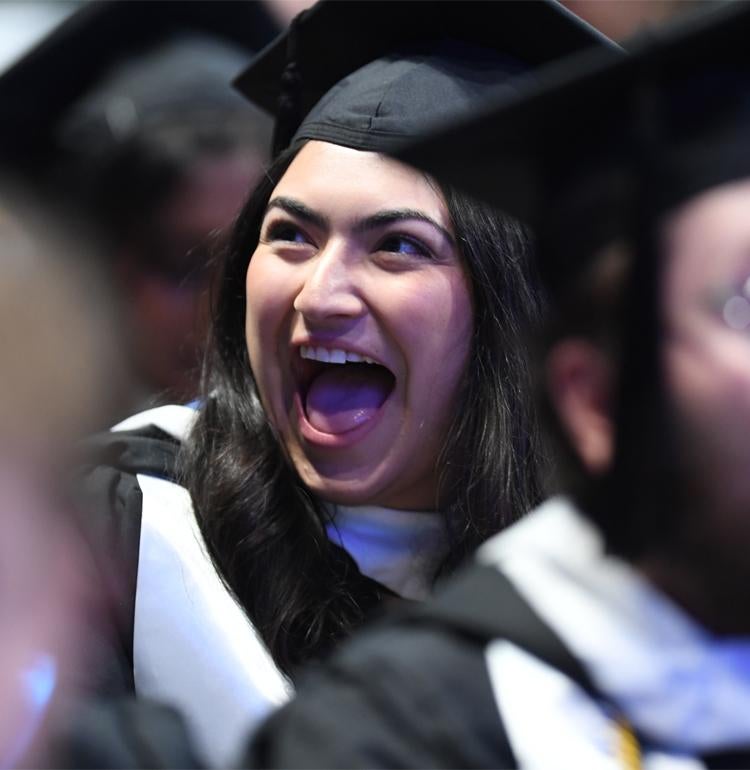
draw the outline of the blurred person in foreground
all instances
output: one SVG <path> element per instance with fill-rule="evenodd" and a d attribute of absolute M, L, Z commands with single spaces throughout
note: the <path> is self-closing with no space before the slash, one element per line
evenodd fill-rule
<path fill-rule="evenodd" d="M 86 627 L 106 611 L 106 597 L 88 579 L 93 568 L 64 481 L 74 457 L 74 439 L 111 416 L 109 395 L 112 391 L 108 375 L 117 373 L 110 316 L 96 278 L 80 261 L 81 249 L 65 246 L 50 218 L 40 216 L 28 200 L 5 192 L 0 197 L 0 357 L 4 363 L 0 390 L 0 628 L 0 767 L 46 764 L 49 760 L 49 726 L 65 711 L 67 702 L 79 694 L 78 685 L 86 679 L 89 662 L 79 657 Z"/>
<path fill-rule="evenodd" d="M 402 152 L 401 158 L 536 224 L 543 271 L 555 299 L 555 319 L 543 344 L 542 383 L 552 428 L 558 438 L 564 496 L 556 496 L 481 548 L 477 563 L 447 585 L 435 600 L 403 613 L 354 641 L 300 685 L 297 698 L 259 729 L 249 762 L 258 767 L 450 767 L 701 768 L 750 766 L 750 345 L 750 113 L 748 109 L 750 6 L 714 10 L 702 20 L 666 31 L 614 65 L 593 56 L 540 79 L 527 95 Z"/>

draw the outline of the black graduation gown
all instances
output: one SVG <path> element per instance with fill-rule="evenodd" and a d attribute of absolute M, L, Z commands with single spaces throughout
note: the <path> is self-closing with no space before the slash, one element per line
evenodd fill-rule
<path fill-rule="evenodd" d="M 312 673 L 302 682 L 295 699 L 273 715 L 257 730 L 245 756 L 247 767 L 354 768 L 513 768 L 525 765 L 515 753 L 491 683 L 485 654 L 489 643 L 510 642 L 578 687 L 614 724 L 625 724 L 626 743 L 619 767 L 648 767 L 651 756 L 670 754 L 675 767 L 737 768 L 750 766 L 750 747 L 693 756 L 677 753 L 622 721 L 618 706 L 596 686 L 585 669 L 503 573 L 494 566 L 474 564 L 450 581 L 442 592 L 422 605 L 407 608 L 354 639 L 323 669 Z M 540 719 L 533 741 L 549 741 L 554 727 Z M 574 766 L 565 753 L 558 753 L 557 767 Z M 537 691 L 527 693 L 527 700 L 537 701 Z"/>
<path fill-rule="evenodd" d="M 83 468 L 74 486 L 82 516 L 82 531 L 90 543 L 97 572 L 91 579 L 104 586 L 108 601 L 105 615 L 96 619 L 86 635 L 87 650 L 82 657 L 86 666 L 74 684 L 82 698 L 70 708 L 70 718 L 54 726 L 57 733 L 54 763 L 63 766 L 197 766 L 200 762 L 191 746 L 182 719 L 176 711 L 135 697 L 133 644 L 136 588 L 138 577 L 143 495 L 137 476 L 143 475 L 174 481 L 180 441 L 154 424 L 144 424 L 136 429 L 106 432 L 87 441 L 86 452 L 90 460 Z M 362 575 L 363 585 L 374 586 L 382 596 L 396 597 L 389 589 Z"/>
<path fill-rule="evenodd" d="M 179 441 L 157 427 L 151 426 L 139 430 L 103 433 L 87 440 L 85 450 L 90 460 L 83 467 L 73 486 L 77 507 L 82 518 L 81 530 L 90 547 L 106 600 L 106 613 L 99 626 L 86 635 L 90 649 L 86 657 L 87 671 L 81 678 L 84 690 L 101 695 L 126 695 L 134 693 L 133 661 L 133 632 L 143 496 L 135 475 L 141 473 L 166 478 L 174 478 Z"/>
<path fill-rule="evenodd" d="M 504 768 L 518 766 L 504 731 L 486 671 L 484 651 L 489 640 L 501 636 L 538 649 L 540 655 L 585 678 L 585 674 L 497 569 L 476 565 L 454 578 L 438 596 L 422 605 L 406 608 L 352 641 L 321 670 L 311 673 L 303 680 L 296 699 L 269 718 L 256 734 L 245 759 L 248 767 Z"/>
<path fill-rule="evenodd" d="M 179 441 L 158 428 L 151 426 L 139 430 L 103 433 L 87 440 L 84 450 L 89 459 L 71 485 L 81 519 L 80 531 L 90 546 L 95 573 L 89 578 L 104 590 L 103 612 L 91 619 L 91 626 L 82 635 L 85 651 L 79 656 L 82 664 L 71 684 L 73 694 L 55 706 L 46 726 L 46 750 L 41 760 L 50 767 L 79 768 L 197 768 L 202 766 L 180 713 L 168 706 L 135 697 L 133 669 L 133 630 L 141 519 L 142 494 L 135 475 L 141 473 L 173 479 Z"/>

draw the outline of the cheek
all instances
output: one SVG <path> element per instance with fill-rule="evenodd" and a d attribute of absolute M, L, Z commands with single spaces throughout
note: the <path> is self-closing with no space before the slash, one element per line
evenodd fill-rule
<path fill-rule="evenodd" d="M 258 345 L 260 336 L 259 321 L 263 300 L 263 293 L 260 288 L 263 285 L 258 275 L 258 271 L 255 267 L 255 263 L 251 258 L 246 275 L 246 312 L 245 321 L 246 343 L 254 371 L 258 371 L 258 365 L 257 356 L 259 352 Z"/>
<path fill-rule="evenodd" d="M 284 364 L 285 356 L 282 341 L 290 337 L 285 325 L 288 321 L 293 299 L 289 299 L 289 283 L 273 258 L 262 253 L 259 248 L 250 260 L 246 275 L 246 287 L 245 337 L 250 366 L 265 410 L 270 420 L 277 428 L 283 424 L 284 417 L 290 406 L 284 399 Z"/>
<path fill-rule="evenodd" d="M 704 409 L 709 411 L 735 408 L 750 404 L 750 340 L 731 332 L 720 330 L 716 333 L 710 333 L 674 341 L 668 346 L 666 359 L 671 391 L 692 411 Z"/>
<path fill-rule="evenodd" d="M 429 385 L 431 398 L 439 397 L 446 398 L 452 397 L 467 365 L 473 332 L 474 316 L 470 294 L 463 274 L 457 271 L 455 273 L 441 274 L 421 287 L 421 291 L 415 290 L 408 312 L 412 323 L 412 351 L 411 374 Z"/>
<path fill-rule="evenodd" d="M 274 260 L 259 249 L 250 260 L 246 275 L 246 334 L 248 350 L 253 363 L 265 351 L 270 352 L 269 345 L 275 332 L 291 306 L 285 295 L 283 277 L 274 266 Z"/>
<path fill-rule="evenodd" d="M 750 340 L 723 329 L 698 339 L 675 342 L 668 347 L 666 360 L 670 389 L 682 423 L 689 431 L 692 448 L 706 463 L 715 463 L 725 470 L 741 457 L 743 465 L 750 456 L 750 445 L 747 441 L 747 434 L 750 429 Z"/>

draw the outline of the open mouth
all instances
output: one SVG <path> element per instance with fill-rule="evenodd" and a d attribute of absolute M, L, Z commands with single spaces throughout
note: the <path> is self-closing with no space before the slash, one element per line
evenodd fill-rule
<path fill-rule="evenodd" d="M 299 357 L 295 356 L 295 373 L 299 395 L 307 420 L 316 430 L 330 434 L 346 433 L 373 419 L 395 388 L 396 377 L 388 368 L 370 359 L 350 351 L 307 346 L 300 346 Z"/>

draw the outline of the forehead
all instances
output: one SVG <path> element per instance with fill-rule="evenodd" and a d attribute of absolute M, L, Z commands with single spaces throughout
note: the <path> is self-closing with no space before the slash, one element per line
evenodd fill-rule
<path fill-rule="evenodd" d="M 750 179 L 720 186 L 693 198 L 667 217 L 664 224 L 665 247 L 665 286 L 668 298 L 682 298 L 695 291 L 710 289 L 723 290 L 750 277 Z"/>
<path fill-rule="evenodd" d="M 296 198 L 330 216 L 348 213 L 363 217 L 384 209 L 414 209 L 429 215 L 446 228 L 450 229 L 450 219 L 445 201 L 437 184 L 426 175 L 406 165 L 377 153 L 353 149 L 321 141 L 310 141 L 299 152 L 274 190 L 272 197 L 287 196 Z"/>

